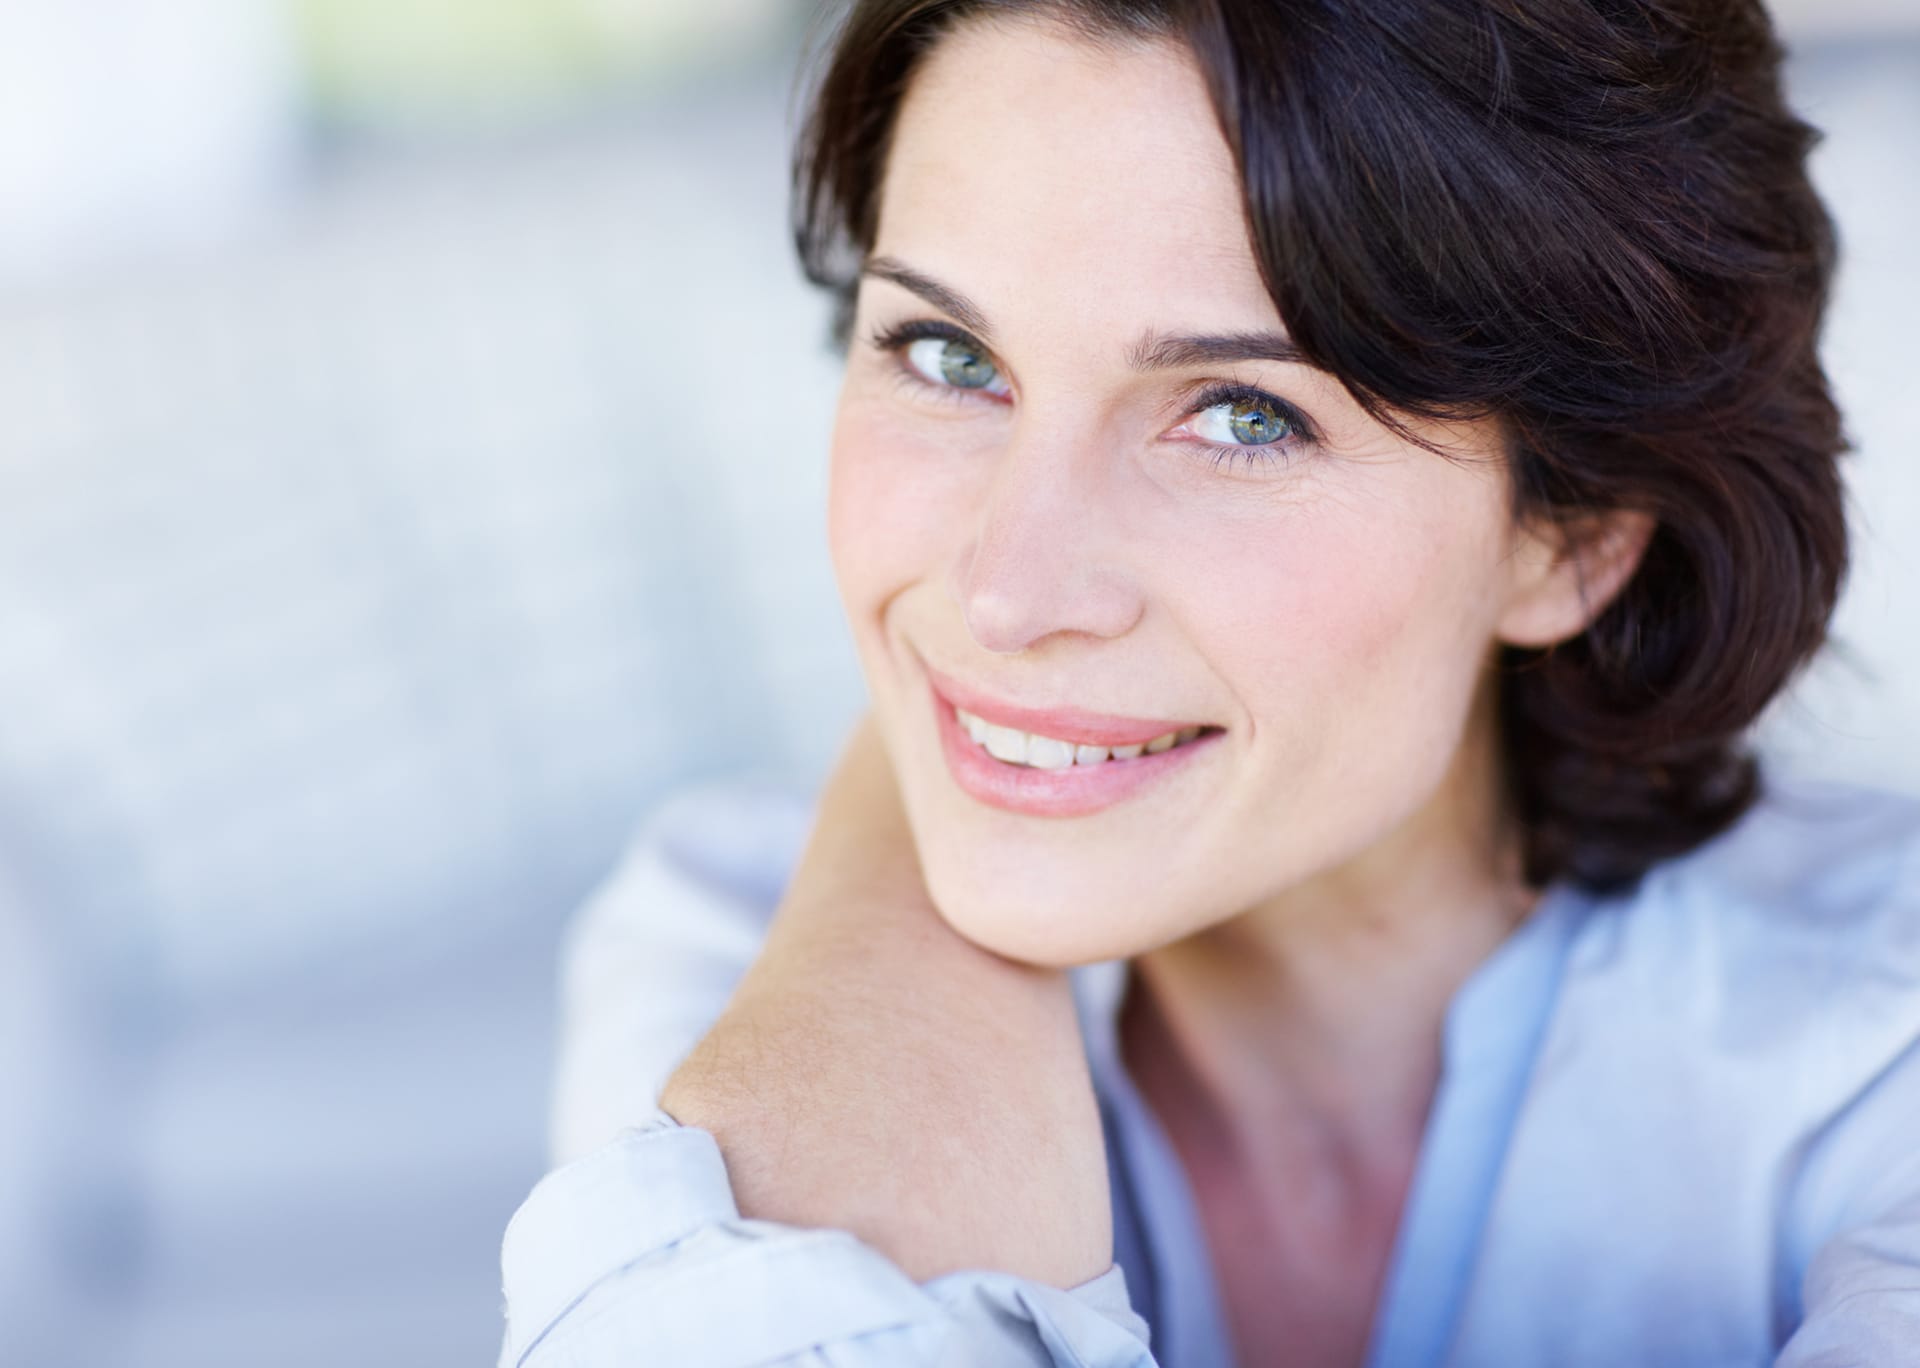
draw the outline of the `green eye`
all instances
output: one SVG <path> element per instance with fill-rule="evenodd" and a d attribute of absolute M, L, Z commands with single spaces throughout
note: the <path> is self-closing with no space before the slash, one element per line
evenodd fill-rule
<path fill-rule="evenodd" d="M 1244 384 L 1211 388 L 1199 397 L 1185 430 L 1209 447 L 1214 465 L 1286 466 L 1307 447 L 1318 445 L 1317 435 L 1308 420 L 1286 401 Z"/>
<path fill-rule="evenodd" d="M 1275 405 L 1263 399 L 1243 398 L 1213 405 L 1202 413 L 1196 427 L 1200 435 L 1209 440 L 1242 445 L 1267 445 L 1284 440 L 1293 433 L 1293 426 L 1288 417 Z"/>
<path fill-rule="evenodd" d="M 996 367 L 983 350 L 969 342 L 949 337 L 924 337 L 912 342 L 906 349 L 906 359 L 909 366 L 929 382 L 954 388 L 1004 394 L 1008 390 Z"/>

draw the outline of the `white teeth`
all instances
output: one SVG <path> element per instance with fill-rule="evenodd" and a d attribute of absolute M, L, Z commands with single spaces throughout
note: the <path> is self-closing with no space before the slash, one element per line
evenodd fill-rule
<path fill-rule="evenodd" d="M 1027 757 L 1029 734 L 1011 728 L 989 724 L 984 745 L 990 755 L 1004 762 L 1016 764 L 1025 764 Z"/>
<path fill-rule="evenodd" d="M 1146 754 L 1157 754 L 1196 738 L 1203 728 L 1194 726 L 1167 733 L 1146 743 L 1115 747 L 1080 745 L 1058 739 L 1026 733 L 1013 728 L 996 725 L 956 707 L 955 717 L 970 738 L 1002 762 L 1049 770 L 1058 770 L 1075 766 L 1088 767 L 1114 760 L 1131 760 Z"/>
<path fill-rule="evenodd" d="M 1063 769 L 1073 765 L 1075 756 L 1074 747 L 1067 742 L 1040 736 L 1028 736 L 1025 761 L 1029 766 L 1045 770 Z"/>

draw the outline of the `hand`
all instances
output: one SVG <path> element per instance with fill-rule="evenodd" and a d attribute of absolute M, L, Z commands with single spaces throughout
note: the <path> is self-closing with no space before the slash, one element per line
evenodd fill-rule
<path fill-rule="evenodd" d="M 668 1082 L 659 1103 L 675 1120 L 711 1131 L 720 1144 L 743 1216 L 850 1230 L 920 1281 L 960 1269 L 994 1269 L 1069 1288 L 1103 1273 L 1112 1261 L 1111 1215 L 1104 1144 L 1066 974 L 1005 960 L 949 929 L 927 893 L 885 749 L 870 718 L 857 729 L 823 795 L 815 829 L 758 957 L 715 1026 Z"/>

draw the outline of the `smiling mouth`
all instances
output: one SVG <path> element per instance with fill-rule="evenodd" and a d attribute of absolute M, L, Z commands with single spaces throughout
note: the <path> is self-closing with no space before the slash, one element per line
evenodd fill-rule
<path fill-rule="evenodd" d="M 1070 706 L 1037 707 L 1009 702 L 948 678 L 922 662 L 933 721 L 951 778 L 963 793 L 986 806 L 1029 817 L 1070 818 L 1087 816 L 1165 788 L 1174 775 L 1188 771 L 1218 750 L 1227 729 L 1178 716 L 1143 717 L 1094 712 Z"/>
<path fill-rule="evenodd" d="M 1138 759 L 1143 755 L 1157 755 L 1221 730 L 1217 727 L 1191 726 L 1158 735 L 1142 743 L 1110 747 L 1076 743 L 989 722 L 957 706 L 948 705 L 969 739 L 995 760 L 1008 765 L 1043 770 L 1085 769 Z"/>

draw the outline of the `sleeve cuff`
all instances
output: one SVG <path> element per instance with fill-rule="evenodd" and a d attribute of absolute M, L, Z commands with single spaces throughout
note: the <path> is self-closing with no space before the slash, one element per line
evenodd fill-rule
<path fill-rule="evenodd" d="M 962 1271 L 917 1285 L 889 1260 L 848 1232 L 740 1218 L 717 1142 L 706 1130 L 681 1125 L 657 1106 L 647 1121 L 598 1151 L 542 1179 L 507 1227 L 502 1255 L 507 1331 L 500 1364 L 678 1363 L 763 1364 L 816 1348 L 838 1346 L 823 1359 L 833 1365 L 978 1362 L 967 1354 L 998 1349 L 996 1361 L 1140 1368 L 1149 1366 L 1147 1326 L 1128 1303 L 1124 1274 L 1117 1264 L 1095 1279 L 1065 1291 L 1008 1274 Z M 1030 1351 L 1015 1360 L 1005 1355 L 1014 1344 Z"/>
<path fill-rule="evenodd" d="M 739 1218 L 718 1145 L 708 1131 L 681 1126 L 656 1106 L 648 1119 L 599 1150 L 551 1172 L 539 1182 L 507 1225 L 502 1248 L 503 1288 L 506 1302 L 508 1363 L 517 1363 L 528 1347 L 582 1295 L 605 1278 L 647 1254 L 671 1246 L 705 1226 Z"/>

